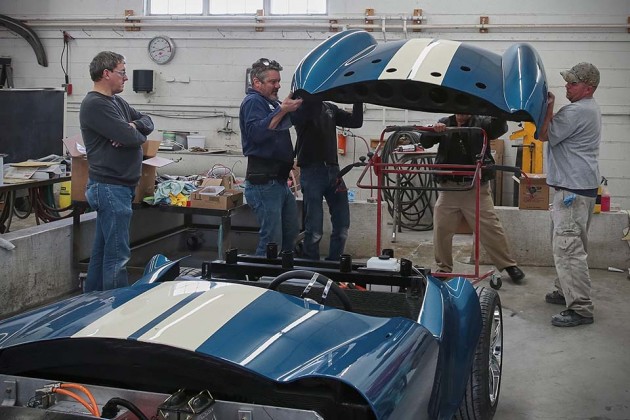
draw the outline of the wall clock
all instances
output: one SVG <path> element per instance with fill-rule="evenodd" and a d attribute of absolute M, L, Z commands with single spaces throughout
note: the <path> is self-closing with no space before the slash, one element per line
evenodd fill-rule
<path fill-rule="evenodd" d="M 174 56 L 175 52 L 175 45 L 170 37 L 166 36 L 160 35 L 156 36 L 150 40 L 148 46 L 148 50 L 150 57 L 155 63 L 160 64 L 165 64 L 171 61 Z"/>

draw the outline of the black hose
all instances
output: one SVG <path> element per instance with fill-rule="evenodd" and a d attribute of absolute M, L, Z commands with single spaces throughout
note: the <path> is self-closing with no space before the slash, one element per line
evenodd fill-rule
<path fill-rule="evenodd" d="M 435 183 L 431 175 L 426 173 L 411 173 L 407 174 L 385 174 L 383 180 L 384 187 L 381 191 L 382 197 L 387 204 L 388 211 L 392 218 L 399 216 L 399 226 L 416 231 L 427 231 L 433 229 L 433 206 Z M 402 128 L 393 132 L 389 137 L 383 147 L 381 155 L 382 164 L 396 163 L 393 153 L 400 144 L 399 143 L 411 144 L 420 146 L 420 132 L 412 130 L 413 126 L 407 130 Z M 431 215 L 428 222 L 421 223 L 427 214 Z M 398 198 L 398 208 L 394 209 L 396 198 Z M 402 187 L 393 189 L 387 187 Z M 405 163 L 419 163 L 413 161 Z"/>
<path fill-rule="evenodd" d="M 101 418 L 113 418 L 117 415 L 118 411 L 115 407 L 120 406 L 125 407 L 141 420 L 150 420 L 136 405 L 129 401 L 125 399 L 117 397 L 113 397 L 103 406 Z"/>

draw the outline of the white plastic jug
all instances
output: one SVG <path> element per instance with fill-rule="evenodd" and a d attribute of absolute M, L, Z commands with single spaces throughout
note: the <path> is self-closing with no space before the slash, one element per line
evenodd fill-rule
<path fill-rule="evenodd" d="M 206 137 L 201 135 L 188 135 L 187 137 L 188 149 L 191 149 L 195 147 L 200 148 L 205 148 L 205 143 Z"/>

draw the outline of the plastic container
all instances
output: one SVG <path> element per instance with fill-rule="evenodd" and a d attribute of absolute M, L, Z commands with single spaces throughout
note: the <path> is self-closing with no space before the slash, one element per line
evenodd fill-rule
<path fill-rule="evenodd" d="M 370 269 L 387 271 L 400 272 L 400 262 L 395 258 L 381 256 L 379 257 L 372 257 L 367 261 L 366 268 Z"/>
<path fill-rule="evenodd" d="M 72 203 L 71 198 L 71 181 L 65 181 L 60 184 L 59 201 L 59 208 L 65 208 L 69 207 Z"/>
<path fill-rule="evenodd" d="M 610 211 L 610 199 L 611 199 L 607 184 L 607 179 L 603 177 L 603 184 L 601 188 L 601 210 L 602 212 L 606 212 Z"/>
<path fill-rule="evenodd" d="M 187 137 L 188 149 L 191 149 L 196 147 L 199 148 L 205 148 L 205 142 L 206 138 L 205 136 L 197 135 L 188 135 Z"/>
<path fill-rule="evenodd" d="M 199 193 L 202 195 L 213 196 L 217 196 L 221 194 L 225 190 L 225 186 L 207 186 L 202 189 Z"/>

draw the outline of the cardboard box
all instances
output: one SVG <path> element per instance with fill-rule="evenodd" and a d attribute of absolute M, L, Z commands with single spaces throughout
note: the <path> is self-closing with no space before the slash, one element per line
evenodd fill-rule
<path fill-rule="evenodd" d="M 71 199 L 74 201 L 86 201 L 85 195 L 85 191 L 88 179 L 88 164 L 81 134 L 70 137 L 64 138 L 63 141 L 72 159 L 71 182 Z M 139 203 L 146 197 L 154 194 L 157 169 L 173 162 L 172 160 L 159 157 L 156 156 L 160 142 L 159 140 L 148 140 L 142 145 L 144 157 L 148 158 L 143 161 L 141 178 L 135 192 L 135 196 L 134 203 Z"/>
<path fill-rule="evenodd" d="M 220 178 L 207 178 L 203 180 L 200 186 L 200 189 L 204 187 L 211 186 L 222 186 L 226 189 L 233 189 L 233 179 L 231 175 L 226 175 Z"/>
<path fill-rule="evenodd" d="M 239 190 L 228 189 L 224 190 L 222 194 L 216 196 L 201 194 L 201 190 L 206 187 L 202 187 L 191 193 L 190 200 L 190 207 L 212 209 L 225 210 L 237 207 L 243 204 L 243 192 Z"/>
<path fill-rule="evenodd" d="M 526 174 L 528 179 L 522 177 L 519 182 L 519 209 L 542 210 L 548 210 L 550 201 L 550 189 L 546 182 L 546 174 Z"/>

